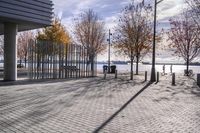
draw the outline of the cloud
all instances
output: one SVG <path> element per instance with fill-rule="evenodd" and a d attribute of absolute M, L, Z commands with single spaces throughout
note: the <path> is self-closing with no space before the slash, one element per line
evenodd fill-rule
<path fill-rule="evenodd" d="M 113 28 L 116 24 L 116 20 L 119 15 L 119 14 L 124 7 L 125 6 L 129 3 L 133 1 L 133 0 L 122 0 L 124 1 L 118 0 L 83 0 L 85 1 L 77 0 L 63 0 L 65 1 L 57 0 L 53 0 L 54 6 L 54 12 L 62 19 L 64 23 L 67 27 L 73 25 L 70 23 L 73 23 L 72 19 L 79 14 L 84 11 L 90 8 L 92 9 L 99 14 L 100 18 L 101 18 L 105 21 L 106 27 L 107 28 Z M 159 22 L 159 28 L 161 27 L 165 28 L 169 28 L 169 24 L 167 24 L 169 18 L 178 15 L 182 10 L 185 6 L 184 1 L 182 0 L 165 0 L 163 1 L 157 5 L 157 19 Z M 153 5 L 152 1 L 148 0 L 144 1 L 147 3 L 151 3 Z M 143 0 L 134 0 L 136 2 L 140 2 Z"/>
<path fill-rule="evenodd" d="M 120 0 L 83 0 L 85 1 L 77 0 L 72 0 L 74 1 L 68 0 L 63 1 L 57 0 L 53 0 L 54 6 L 54 10 L 56 13 L 63 12 L 63 17 L 71 17 L 69 16 L 77 14 L 79 13 L 90 8 L 95 10 L 97 13 L 102 15 L 103 16 L 108 16 L 113 14 L 113 12 L 118 12 L 118 10 L 120 10 L 123 4 L 128 3 L 129 0 L 124 0 L 123 2 Z"/>
<path fill-rule="evenodd" d="M 109 29 L 114 29 L 114 28 L 117 24 L 117 20 L 118 20 L 117 16 L 108 16 L 110 17 L 106 17 L 104 21 L 106 23 L 106 27 L 107 31 Z"/>
<path fill-rule="evenodd" d="M 89 8 L 94 10 L 100 17 L 105 23 L 106 27 L 106 31 L 108 31 L 108 29 L 112 29 L 110 30 L 113 31 L 113 29 L 116 25 L 118 20 L 119 14 L 124 7 L 129 3 L 133 1 L 133 0 L 53 0 L 54 6 L 54 11 L 61 19 L 62 17 L 62 22 L 67 28 L 70 33 L 72 33 L 73 29 L 73 18 L 74 18 L 79 14 L 84 11 L 89 9 Z M 181 12 L 186 6 L 186 4 L 184 4 L 184 0 L 165 0 L 163 1 L 157 5 L 157 12 L 158 28 L 157 26 L 158 31 L 162 29 L 168 29 L 170 28 L 169 21 L 168 21 L 170 17 L 173 17 L 181 13 Z M 158 56 L 159 59 L 170 57 L 169 61 L 174 59 L 172 58 L 171 58 L 169 54 L 171 52 L 157 51 L 163 53 L 163 54 Z M 152 5 L 154 4 L 152 0 L 145 0 L 146 3 L 150 3 Z M 134 0 L 136 2 L 140 2 L 143 0 Z M 101 56 L 106 58 L 105 54 Z M 162 42 L 166 44 L 167 44 L 167 41 Z"/>
<path fill-rule="evenodd" d="M 105 23 L 106 27 L 106 29 L 113 28 L 116 24 L 116 20 L 118 16 L 118 15 L 125 5 L 126 5 L 132 1 L 130 0 L 122 0 L 124 1 L 118 0 L 83 0 L 85 1 L 77 0 L 72 0 L 74 1 L 68 0 L 63 1 L 57 0 L 53 0 L 54 6 L 54 13 L 60 17 L 67 28 L 71 28 L 73 25 L 73 18 L 75 18 L 80 13 L 89 9 L 93 9 Z"/>
<path fill-rule="evenodd" d="M 174 17 L 180 14 L 187 6 L 184 2 L 183 0 L 165 0 L 163 1 L 157 5 L 157 14 L 158 28 L 157 26 L 158 31 L 162 29 L 168 29 L 170 28 L 169 19 L 172 17 Z"/>
<path fill-rule="evenodd" d="M 157 8 L 158 15 L 157 13 L 158 17 L 158 20 L 162 20 L 167 19 L 170 17 L 176 16 L 177 15 L 181 13 L 182 11 L 186 6 L 186 5 L 183 0 L 165 0 L 163 1 L 157 5 L 158 9 Z"/>

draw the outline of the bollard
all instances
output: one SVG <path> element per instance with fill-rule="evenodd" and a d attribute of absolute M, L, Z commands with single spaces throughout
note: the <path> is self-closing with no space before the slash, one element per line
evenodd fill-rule
<path fill-rule="evenodd" d="M 104 79 L 106 79 L 106 75 L 107 71 L 105 69 L 104 74 Z"/>
<path fill-rule="evenodd" d="M 145 81 L 147 81 L 147 71 L 145 71 Z"/>
<path fill-rule="evenodd" d="M 175 85 L 175 73 L 172 73 L 172 85 Z"/>
<path fill-rule="evenodd" d="M 133 71 L 131 71 L 131 76 L 130 80 L 133 80 Z"/>
<path fill-rule="evenodd" d="M 197 84 L 200 88 L 200 74 L 197 74 Z"/>
<path fill-rule="evenodd" d="M 117 70 L 115 70 L 115 78 L 117 78 Z"/>
<path fill-rule="evenodd" d="M 157 72 L 157 82 L 159 82 L 159 72 Z"/>

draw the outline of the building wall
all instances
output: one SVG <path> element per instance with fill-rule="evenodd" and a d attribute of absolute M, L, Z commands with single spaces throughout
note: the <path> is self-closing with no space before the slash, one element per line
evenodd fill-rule
<path fill-rule="evenodd" d="M 39 24 L 44 25 L 51 25 L 52 13 L 53 7 L 52 9 L 53 4 L 51 0 L 0 0 L 0 20 L 1 22 L 8 21 L 16 21 L 22 23 L 27 23 L 27 22 Z"/>

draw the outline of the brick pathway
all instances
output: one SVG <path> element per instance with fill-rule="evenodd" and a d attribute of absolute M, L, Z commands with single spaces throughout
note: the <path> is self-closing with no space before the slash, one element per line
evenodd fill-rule
<path fill-rule="evenodd" d="M 122 132 L 127 133 L 125 132 L 148 133 L 200 133 L 200 91 L 194 82 L 190 79 L 181 76 L 177 82 L 175 86 L 171 86 L 171 82 L 169 82 L 169 77 L 162 78 L 161 82 L 157 84 L 153 84 L 144 91 L 132 102 L 112 121 L 101 131 L 106 132 Z"/>
<path fill-rule="evenodd" d="M 171 85 L 167 77 L 157 84 L 152 84 L 143 91 L 135 99 L 131 99 L 136 94 L 148 83 L 141 82 L 143 81 L 136 77 L 134 81 L 130 81 L 124 78 L 114 79 L 111 77 L 106 81 L 99 77 L 96 78 L 82 79 L 74 81 L 63 81 L 39 83 L 23 85 L 1 86 L 0 89 L 0 132 L 5 133 L 68 133 L 76 132 L 77 133 L 93 132 L 99 128 L 98 132 L 120 132 L 124 133 L 131 132 L 142 132 L 146 133 L 165 132 L 185 132 L 198 133 L 200 130 L 200 93 L 197 88 L 199 88 L 189 79 L 185 78 L 178 82 L 176 87 Z M 118 113 L 109 122 L 108 119 L 118 111 Z M 108 123 L 101 127 L 102 124 L 107 121 Z M 129 99 L 131 102 L 124 106 Z"/>

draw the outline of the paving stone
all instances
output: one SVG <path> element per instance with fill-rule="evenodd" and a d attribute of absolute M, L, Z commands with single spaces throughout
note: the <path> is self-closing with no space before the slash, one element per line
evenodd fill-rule
<path fill-rule="evenodd" d="M 131 100 L 124 108 L 119 111 L 125 104 L 147 84 L 147 82 L 144 83 L 141 76 L 134 76 L 134 81 L 128 80 L 128 76 L 126 77 L 115 79 L 109 74 L 106 81 L 102 77 L 65 81 L 64 80 L 55 82 L 27 84 L 23 85 L 0 86 L 0 133 L 8 133 L 12 132 L 23 133 L 86 133 L 94 132 L 98 128 L 114 114 L 113 118 L 106 124 L 100 128 L 99 132 L 106 133 L 130 133 L 163 133 L 168 133 L 172 132 L 177 133 L 198 133 L 200 130 L 200 92 L 192 79 L 180 76 L 176 86 L 171 86 L 170 81 L 170 76 L 160 76 L 160 82 L 156 84 L 152 84 L 139 94 L 136 98 Z M 117 111 L 118 113 L 114 115 Z"/>

